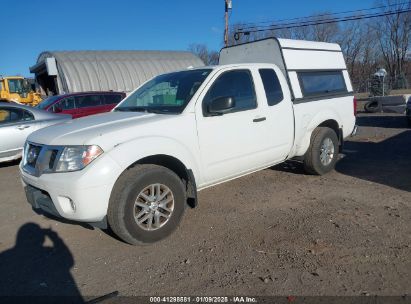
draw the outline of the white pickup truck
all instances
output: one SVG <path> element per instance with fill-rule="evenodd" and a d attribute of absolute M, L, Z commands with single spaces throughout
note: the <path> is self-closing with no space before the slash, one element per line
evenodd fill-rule
<path fill-rule="evenodd" d="M 296 157 L 301 158 L 308 173 L 323 174 L 333 169 L 345 138 L 355 131 L 355 100 L 341 49 L 337 44 L 278 39 L 267 39 L 255 42 L 222 49 L 220 56 L 220 65 L 186 70 L 157 76 L 135 90 L 111 112 L 79 119 L 37 131 L 28 138 L 20 167 L 21 175 L 28 201 L 33 207 L 66 219 L 90 223 L 98 227 L 109 226 L 123 240 L 132 244 L 155 242 L 169 235 L 178 225 L 187 206 L 195 207 L 197 203 L 197 191 L 274 165 Z"/>

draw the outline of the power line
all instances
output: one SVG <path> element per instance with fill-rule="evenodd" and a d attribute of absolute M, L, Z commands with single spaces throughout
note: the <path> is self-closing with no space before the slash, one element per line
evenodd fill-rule
<path fill-rule="evenodd" d="M 311 25 L 311 23 L 321 22 L 334 21 L 338 22 L 348 18 L 361 18 L 365 19 L 369 17 L 373 17 L 379 15 L 379 14 L 394 13 L 394 14 L 403 10 L 397 10 L 395 11 L 390 11 L 382 13 L 373 13 L 358 15 L 354 15 L 336 18 L 320 19 L 316 18 L 319 16 L 311 16 L 312 19 L 310 20 L 298 22 L 283 23 L 279 24 L 274 24 L 266 26 L 244 27 L 239 28 L 238 30 L 240 31 L 253 29 L 257 29 L 268 28 L 270 29 L 274 27 L 284 27 L 294 25 L 302 26 L 307 25 L 305 24 Z"/>
<path fill-rule="evenodd" d="M 319 21 L 308 21 L 304 23 L 293 23 L 290 25 L 283 26 L 283 25 L 272 26 L 268 28 L 261 29 L 261 28 L 247 30 L 245 29 L 240 29 L 234 34 L 248 34 L 256 32 L 260 32 L 272 30 L 286 29 L 317 25 L 335 23 L 342 22 L 374 18 L 378 17 L 382 17 L 390 15 L 406 13 L 407 12 L 411 12 L 411 8 L 406 10 L 400 10 L 383 13 L 375 14 L 371 14 L 359 16 L 350 16 L 348 17 L 331 19 Z"/>
<path fill-rule="evenodd" d="M 369 11 L 384 8 L 395 6 L 408 5 L 406 4 L 410 5 L 409 1 L 406 2 L 398 3 L 374 7 L 355 10 L 345 11 L 341 12 L 327 13 L 316 15 L 315 16 L 316 17 L 320 17 L 338 15 L 367 11 Z M 249 28 L 254 27 L 259 27 L 258 23 L 259 24 L 276 23 L 280 23 L 284 21 L 287 21 L 300 20 L 312 18 L 314 16 L 305 16 L 303 17 L 299 17 L 283 19 L 275 20 L 269 20 L 258 22 L 252 23 L 254 22 L 242 23 L 242 25 L 253 25 Z M 249 27 L 245 27 L 243 28 L 247 28 Z"/>

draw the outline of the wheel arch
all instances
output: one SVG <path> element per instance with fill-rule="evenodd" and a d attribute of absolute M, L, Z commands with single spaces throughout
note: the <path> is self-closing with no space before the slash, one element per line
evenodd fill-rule
<path fill-rule="evenodd" d="M 161 166 L 167 168 L 175 173 L 180 177 L 184 184 L 186 190 L 187 196 L 187 204 L 192 208 L 196 207 L 198 203 L 197 194 L 197 187 L 195 178 L 192 170 L 187 168 L 185 164 L 177 158 L 166 154 L 157 154 L 144 157 L 136 161 L 127 167 L 126 171 L 127 170 L 138 165 L 149 164 Z"/>
<path fill-rule="evenodd" d="M 312 134 L 315 129 L 319 127 L 328 127 L 335 131 L 339 140 L 340 151 L 343 143 L 343 136 L 342 127 L 340 124 L 341 120 L 338 113 L 329 109 L 318 113 L 312 118 L 308 115 L 304 117 L 308 119 L 300 126 L 301 130 L 305 130 L 304 134 L 300 138 L 299 136 L 300 140 L 297 140 L 296 151 L 295 156 L 299 157 L 304 155 L 308 149 L 310 145 L 311 139 Z"/>

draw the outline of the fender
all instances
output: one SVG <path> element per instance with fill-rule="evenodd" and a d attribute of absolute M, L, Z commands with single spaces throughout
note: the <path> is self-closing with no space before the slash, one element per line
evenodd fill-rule
<path fill-rule="evenodd" d="M 146 157 L 157 155 L 165 155 L 173 157 L 177 159 L 183 163 L 187 170 L 191 170 L 197 184 L 201 181 L 200 171 L 197 164 L 198 162 L 196 158 L 190 149 L 182 143 L 173 138 L 158 136 L 149 136 L 145 137 L 139 137 L 128 142 L 119 144 L 107 153 L 116 161 L 120 167 L 122 172 L 135 163 Z"/>
<path fill-rule="evenodd" d="M 295 156 L 303 156 L 306 152 L 309 147 L 312 133 L 314 130 L 316 128 L 324 122 L 328 120 L 335 120 L 341 129 L 341 119 L 339 114 L 335 111 L 331 109 L 325 109 L 319 112 L 318 112 L 312 117 L 309 115 L 304 115 L 300 126 L 299 127 L 299 131 L 295 130 L 299 133 L 296 133 L 296 137 Z"/>

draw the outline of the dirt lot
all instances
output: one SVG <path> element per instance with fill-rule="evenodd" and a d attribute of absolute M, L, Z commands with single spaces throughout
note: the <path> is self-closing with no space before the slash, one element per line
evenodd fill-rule
<path fill-rule="evenodd" d="M 97 229 L 93 230 L 77 225 L 62 223 L 34 213 L 26 202 L 19 179 L 17 164 L 10 164 L 0 167 L 0 294 L 68 294 L 94 297 L 117 291 L 122 295 L 352 295 L 403 295 L 411 292 L 411 129 L 407 128 L 404 117 L 396 115 L 362 115 L 357 120 L 361 127 L 359 135 L 346 143 L 344 158 L 338 163 L 336 171 L 322 177 L 304 175 L 299 164 L 288 163 L 200 192 L 198 209 L 188 210 L 179 229 L 168 239 L 150 246 L 132 247 Z"/>

